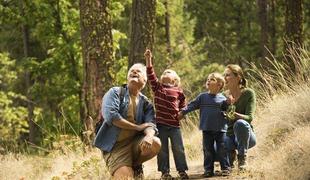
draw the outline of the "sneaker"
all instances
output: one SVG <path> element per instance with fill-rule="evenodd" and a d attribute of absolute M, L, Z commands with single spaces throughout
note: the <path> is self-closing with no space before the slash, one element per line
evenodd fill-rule
<path fill-rule="evenodd" d="M 184 171 L 179 171 L 179 177 L 181 180 L 185 179 L 189 179 L 189 178 L 188 174 Z"/>
<path fill-rule="evenodd" d="M 162 173 L 162 175 L 160 179 L 163 180 L 171 180 L 174 178 L 168 173 L 170 172 L 165 172 L 167 173 Z"/>
<path fill-rule="evenodd" d="M 238 155 L 238 166 L 239 170 L 246 170 L 247 165 L 246 160 L 246 155 Z"/>
<path fill-rule="evenodd" d="M 210 177 L 214 176 L 214 172 L 210 171 L 205 171 L 203 175 L 203 177 Z"/>
<path fill-rule="evenodd" d="M 221 171 L 221 175 L 224 176 L 229 176 L 230 174 L 230 170 L 226 169 L 225 169 Z"/>
<path fill-rule="evenodd" d="M 141 180 L 144 178 L 143 168 L 142 164 L 140 165 L 138 165 L 133 167 L 134 175 L 134 179 Z"/>

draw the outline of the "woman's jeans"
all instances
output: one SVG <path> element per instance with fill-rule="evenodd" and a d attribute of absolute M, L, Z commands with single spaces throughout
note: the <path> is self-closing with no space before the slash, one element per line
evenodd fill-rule
<path fill-rule="evenodd" d="M 247 121 L 240 119 L 235 122 L 233 127 L 234 135 L 226 136 L 225 141 L 225 145 L 228 151 L 228 152 L 232 152 L 230 151 L 237 149 L 238 153 L 239 156 L 243 156 L 246 155 L 248 149 L 256 145 L 256 137 L 252 129 L 250 124 Z M 230 153 L 227 154 L 231 155 L 230 154 Z"/>
<path fill-rule="evenodd" d="M 223 132 L 203 131 L 203 143 L 204 163 L 204 170 L 206 171 L 213 172 L 214 170 L 214 163 L 216 159 L 220 162 L 221 170 L 228 170 L 229 168 L 229 164 L 227 155 L 226 150 L 224 145 L 224 141 L 226 134 L 225 132 L 224 132 Z"/>
<path fill-rule="evenodd" d="M 188 170 L 187 162 L 186 161 L 183 142 L 181 133 L 180 128 L 172 127 L 164 125 L 158 124 L 157 125 L 157 126 L 159 133 L 158 137 L 160 138 L 162 146 L 160 151 L 157 157 L 158 169 L 158 171 L 161 171 L 162 173 L 166 173 L 170 172 L 169 157 L 169 146 L 168 139 L 170 138 L 172 150 L 176 168 L 178 172 Z"/>

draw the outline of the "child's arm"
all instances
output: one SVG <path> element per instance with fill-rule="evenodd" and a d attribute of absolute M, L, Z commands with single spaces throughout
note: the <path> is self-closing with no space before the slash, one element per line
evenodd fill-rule
<path fill-rule="evenodd" d="M 186 100 L 185 96 L 183 92 L 181 92 L 179 96 L 179 109 L 183 109 L 186 105 L 185 99 Z"/>
<path fill-rule="evenodd" d="M 182 118 L 184 116 L 188 113 L 192 111 L 197 110 L 199 107 L 200 109 L 200 106 L 201 94 L 198 96 L 192 101 L 184 108 L 180 112 L 178 116 L 178 117 Z"/>
<path fill-rule="evenodd" d="M 152 54 L 150 50 L 148 49 L 147 48 L 144 54 L 146 62 L 146 66 L 148 67 L 152 67 L 153 66 L 152 61 Z"/>
<path fill-rule="evenodd" d="M 221 105 L 221 109 L 222 111 L 226 111 L 227 110 L 229 105 L 233 105 L 235 100 L 230 94 L 229 96 L 227 96 L 225 101 L 223 101 Z"/>
<path fill-rule="evenodd" d="M 161 86 L 156 75 L 153 67 L 152 58 L 152 54 L 150 50 L 148 49 L 147 48 L 144 54 L 146 62 L 147 70 L 147 74 L 149 82 L 151 86 L 153 92 L 156 92 Z"/>
<path fill-rule="evenodd" d="M 184 116 L 182 112 L 182 109 L 185 108 L 186 105 L 185 100 L 185 96 L 183 92 L 181 94 L 180 92 L 179 99 L 179 107 L 180 111 L 178 113 L 178 118 L 177 116 L 178 120 L 184 119 L 183 118 Z"/>

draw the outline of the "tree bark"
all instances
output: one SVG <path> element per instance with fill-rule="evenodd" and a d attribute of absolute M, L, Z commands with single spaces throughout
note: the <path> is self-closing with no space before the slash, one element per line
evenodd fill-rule
<path fill-rule="evenodd" d="M 130 38 L 131 36 L 129 57 L 128 68 L 132 66 L 135 63 L 139 63 L 137 62 L 143 63 L 145 62 L 144 57 L 144 52 L 146 48 L 153 49 L 154 39 L 155 23 L 156 1 L 157 0 L 147 0 L 149 1 L 141 0 L 133 0 L 132 6 L 131 21 L 131 33 Z"/>
<path fill-rule="evenodd" d="M 83 78 L 82 97 L 83 101 L 81 113 L 83 118 L 82 122 L 84 126 L 82 134 L 84 142 L 90 145 L 94 137 L 94 128 L 95 122 L 98 116 L 101 101 L 104 94 L 113 83 L 111 74 L 112 70 L 113 58 L 112 26 L 110 16 L 108 12 L 109 0 L 80 0 L 80 21 L 82 45 L 83 67 Z"/>
<path fill-rule="evenodd" d="M 297 45 L 302 45 L 303 41 L 302 33 L 303 27 L 303 23 L 302 25 L 303 19 L 303 15 L 302 0 L 286 0 L 286 9 L 285 26 L 286 40 L 287 38 L 289 44 L 295 43 Z"/>
<path fill-rule="evenodd" d="M 30 92 L 31 84 L 31 74 L 27 69 L 25 72 L 25 82 L 26 88 L 25 86 L 26 92 L 27 101 L 28 119 L 29 133 L 28 140 L 31 144 L 35 144 L 36 136 L 36 125 L 34 121 L 34 112 L 33 114 L 34 107 L 31 94 Z M 30 56 L 29 54 L 30 44 L 29 29 L 27 24 L 28 23 L 24 21 L 21 26 L 22 27 L 23 41 L 23 52 L 25 60 Z M 26 15 L 24 11 L 27 5 L 25 0 L 22 0 L 20 8 L 22 17 L 25 17 Z"/>
<path fill-rule="evenodd" d="M 165 32 L 166 44 L 166 48 L 168 56 L 168 58 L 171 54 L 171 46 L 170 31 L 170 18 L 169 7 L 168 0 L 166 0 L 164 3 L 166 11 L 165 14 Z"/>
<path fill-rule="evenodd" d="M 275 54 L 277 49 L 277 45 L 276 28 L 276 5 L 275 0 L 271 0 L 270 3 L 270 12 L 271 10 L 270 17 L 270 32 L 271 44 L 271 48 L 270 50 L 272 54 Z"/>
<path fill-rule="evenodd" d="M 286 44 L 285 42 L 286 59 L 288 62 L 289 67 L 291 67 L 292 72 L 296 74 L 298 73 L 298 64 L 301 62 L 297 62 L 295 61 L 299 59 L 297 58 L 292 58 L 292 55 L 297 56 L 298 52 L 293 53 L 291 52 L 292 50 L 302 46 L 303 42 L 302 34 L 303 26 L 303 15 L 302 0 L 286 0 L 285 24 L 285 36 Z"/>
<path fill-rule="evenodd" d="M 264 58 L 268 56 L 268 50 L 265 48 L 268 48 L 268 28 L 267 11 L 267 0 L 258 0 L 258 13 L 261 30 L 260 31 L 260 46 L 261 52 L 260 52 L 262 59 L 266 59 Z"/>

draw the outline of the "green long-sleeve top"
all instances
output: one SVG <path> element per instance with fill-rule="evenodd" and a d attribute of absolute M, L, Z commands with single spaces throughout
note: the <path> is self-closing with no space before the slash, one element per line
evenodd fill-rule
<path fill-rule="evenodd" d="M 250 123 L 251 124 L 252 119 L 253 121 L 256 105 L 256 97 L 255 93 L 252 89 L 248 88 L 244 88 L 246 89 L 243 89 L 241 94 L 239 98 L 234 104 L 236 108 L 235 112 L 245 115 L 245 116 L 244 120 Z M 228 124 L 227 135 L 233 135 L 233 126 L 236 121 L 229 121 Z"/>

